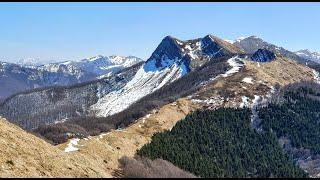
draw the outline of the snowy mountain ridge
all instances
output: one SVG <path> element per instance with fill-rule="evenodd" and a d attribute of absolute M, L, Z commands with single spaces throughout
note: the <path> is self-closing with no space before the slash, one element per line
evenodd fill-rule
<path fill-rule="evenodd" d="M 235 53 L 236 50 L 227 46 L 224 41 L 217 38 L 211 35 L 208 35 L 203 38 L 185 41 L 179 40 L 170 36 L 166 36 L 161 42 L 151 56 L 137 72 L 131 81 L 128 82 L 125 87 L 120 90 L 110 93 L 98 100 L 98 102 L 90 107 L 92 111 L 96 112 L 97 116 L 105 117 L 122 111 L 141 98 L 151 93 L 189 73 L 194 68 L 200 66 L 211 59 L 221 57 L 230 54 Z"/>
<path fill-rule="evenodd" d="M 0 98 L 5 98 L 15 93 L 40 87 L 53 86 L 57 85 L 60 86 L 66 86 L 111 76 L 111 75 L 131 66 L 143 61 L 142 59 L 132 56 L 96 56 L 94 57 L 85 59 L 78 61 L 68 61 L 53 63 L 39 65 L 23 63 L 17 64 L 5 62 L 0 62 L 0 84 L 5 85 L 0 90 Z"/>
<path fill-rule="evenodd" d="M 297 54 L 299 56 L 315 62 L 320 63 L 320 52 L 313 52 L 307 49 L 303 49 L 305 50 L 300 50 L 295 52 L 295 54 Z"/>
<path fill-rule="evenodd" d="M 107 74 L 111 75 L 111 74 L 119 71 L 120 70 L 131 66 L 144 60 L 141 59 L 133 56 L 118 56 L 114 55 L 110 56 L 105 56 L 99 55 L 97 56 L 96 56 L 80 60 L 81 61 L 67 61 L 63 62 L 53 63 L 37 66 L 36 68 L 38 68 L 52 72 L 56 72 L 58 71 L 60 67 L 66 66 L 68 71 L 70 74 L 74 74 L 75 69 L 77 69 L 95 74 L 97 77 L 103 75 Z"/>

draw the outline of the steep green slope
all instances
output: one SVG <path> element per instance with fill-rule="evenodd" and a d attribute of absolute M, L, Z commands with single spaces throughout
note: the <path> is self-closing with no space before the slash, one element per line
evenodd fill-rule
<path fill-rule="evenodd" d="M 152 142 L 144 146 L 138 153 L 139 155 L 146 156 L 152 159 L 161 158 L 169 161 L 177 166 L 198 176 L 205 177 L 306 177 L 305 173 L 291 162 L 280 147 L 274 134 L 268 131 L 260 134 L 251 128 L 250 121 L 251 111 L 248 109 L 221 108 L 213 111 L 198 111 L 188 115 L 185 119 L 177 123 L 172 130 L 157 134 L 152 138 Z"/>

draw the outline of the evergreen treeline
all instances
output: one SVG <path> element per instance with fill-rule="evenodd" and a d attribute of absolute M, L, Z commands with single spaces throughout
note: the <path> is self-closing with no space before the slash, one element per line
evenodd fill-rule
<path fill-rule="evenodd" d="M 213 111 L 208 110 L 204 111 L 198 111 L 190 114 L 183 120 L 178 122 L 172 130 L 156 134 L 152 139 L 151 143 L 146 145 L 138 151 L 138 155 L 146 156 L 152 159 L 161 158 L 169 161 L 182 169 L 201 177 L 307 177 L 306 173 L 292 163 L 282 150 L 275 135 L 269 131 L 262 133 L 257 133 L 250 125 L 251 109 L 243 109 L 220 108 Z"/>

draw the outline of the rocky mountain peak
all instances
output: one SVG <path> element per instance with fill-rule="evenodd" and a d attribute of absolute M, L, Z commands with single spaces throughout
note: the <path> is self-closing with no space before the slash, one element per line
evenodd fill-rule
<path fill-rule="evenodd" d="M 178 43 L 176 38 L 174 38 L 171 36 L 166 36 L 161 42 L 151 56 L 146 62 L 145 70 L 147 71 L 151 71 L 155 69 L 161 69 L 166 67 L 172 64 L 174 60 L 182 59 L 183 55 L 182 49 L 181 48 Z"/>
<path fill-rule="evenodd" d="M 258 62 L 269 62 L 275 59 L 276 57 L 275 53 L 266 49 L 259 49 L 251 56 L 251 60 Z"/>

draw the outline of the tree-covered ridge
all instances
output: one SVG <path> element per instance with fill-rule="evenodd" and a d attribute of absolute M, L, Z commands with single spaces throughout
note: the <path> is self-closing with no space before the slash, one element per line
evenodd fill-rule
<path fill-rule="evenodd" d="M 250 123 L 251 109 L 243 109 L 220 108 L 213 111 L 208 110 L 204 111 L 198 111 L 190 114 L 183 120 L 177 123 L 172 130 L 157 134 L 152 138 L 152 142 L 144 146 L 138 153 L 139 155 L 146 156 L 152 159 L 161 158 L 169 161 L 177 166 L 198 176 L 203 177 L 306 177 L 305 173 L 291 162 L 282 150 L 278 143 L 275 135 L 269 131 L 260 134 L 250 127 Z"/>
<path fill-rule="evenodd" d="M 300 86 L 286 89 L 283 94 L 283 98 L 282 103 L 273 103 L 259 110 L 259 116 L 262 121 L 262 128 L 266 131 L 272 130 L 278 137 L 284 137 L 289 138 L 292 146 L 298 148 L 302 147 L 310 150 L 314 153 L 319 154 L 320 152 L 320 89 L 318 85 L 312 86 L 310 84 L 307 86 Z"/>

